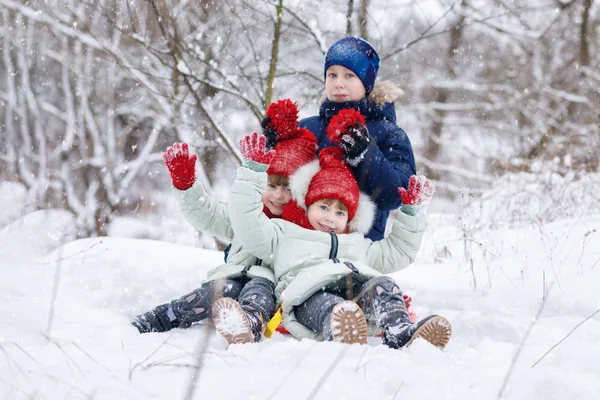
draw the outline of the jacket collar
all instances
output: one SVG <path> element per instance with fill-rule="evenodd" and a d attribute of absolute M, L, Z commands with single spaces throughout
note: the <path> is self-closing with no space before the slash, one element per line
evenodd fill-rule
<path fill-rule="evenodd" d="M 353 108 L 361 112 L 367 120 L 378 120 L 385 119 L 395 123 L 396 117 L 395 108 L 393 102 L 388 102 L 379 104 L 369 101 L 366 97 L 358 101 L 338 102 L 333 102 L 327 99 L 321 104 L 319 116 L 327 121 L 328 121 L 341 110 Z"/>

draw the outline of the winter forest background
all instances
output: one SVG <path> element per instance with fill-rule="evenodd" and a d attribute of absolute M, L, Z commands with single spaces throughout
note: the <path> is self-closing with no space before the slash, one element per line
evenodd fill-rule
<path fill-rule="evenodd" d="M 4 210 L 1 225 L 35 209 L 64 208 L 76 216 L 78 237 L 108 234 L 118 217 L 153 220 L 151 227 L 130 234 L 178 242 L 168 228 L 169 221 L 157 216 L 172 213 L 164 203 L 170 181 L 160 155 L 174 141 L 188 141 L 199 155 L 199 177 L 215 196 L 225 198 L 239 159 L 236 147 L 239 137 L 256 129 L 268 103 L 288 96 L 299 103 L 302 118 L 316 113 L 323 88 L 322 56 L 331 43 L 344 35 L 358 35 L 371 41 L 383 57 L 380 78 L 398 82 L 406 93 L 397 105 L 398 124 L 408 133 L 414 147 L 418 170 L 435 181 L 437 206 L 457 210 L 497 184 L 496 196 L 540 202 L 537 218 L 551 220 L 570 207 L 560 203 L 573 193 L 565 187 L 587 176 L 597 185 L 600 148 L 600 2 L 593 0 L 445 0 L 417 1 L 391 0 L 298 1 L 161 1 L 0 0 L 0 105 L 0 179 L 13 183 L 6 192 L 24 194 L 19 208 Z M 520 180 L 519 193 L 505 193 L 501 180 Z M 530 191 L 534 183 L 544 188 Z"/>
<path fill-rule="evenodd" d="M 600 0 L 0 0 L 0 398 L 5 399 L 349 399 L 597 399 L 600 392 L 600 170 Z M 332 42 L 351 33 L 369 40 L 383 57 L 379 77 L 399 84 L 406 93 L 396 104 L 398 122 L 412 141 L 418 171 L 433 180 L 437 189 L 428 211 L 428 228 L 415 264 L 392 275 L 413 298 L 412 309 L 421 317 L 437 312 L 452 321 L 453 337 L 442 353 L 421 340 L 402 352 L 386 348 L 377 337 L 365 346 L 295 340 L 279 333 L 256 344 L 228 346 L 209 324 L 142 335 L 129 324 L 132 317 L 197 288 L 209 269 L 223 262 L 222 243 L 195 230 L 185 221 L 172 195 L 162 152 L 175 141 L 187 141 L 198 155 L 197 176 L 213 197 L 226 200 L 240 158 L 236 143 L 245 134 L 256 131 L 268 103 L 287 97 L 299 103 L 301 118 L 316 114 L 323 91 L 323 55 Z"/>

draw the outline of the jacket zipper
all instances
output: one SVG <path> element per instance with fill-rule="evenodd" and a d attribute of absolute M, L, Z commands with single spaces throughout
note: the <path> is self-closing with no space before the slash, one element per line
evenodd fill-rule
<path fill-rule="evenodd" d="M 329 256 L 329 259 L 333 259 L 334 263 L 339 263 L 339 260 L 335 257 L 337 257 L 338 247 L 338 239 L 336 234 L 332 233 L 330 233 L 331 239 L 331 248 Z"/>

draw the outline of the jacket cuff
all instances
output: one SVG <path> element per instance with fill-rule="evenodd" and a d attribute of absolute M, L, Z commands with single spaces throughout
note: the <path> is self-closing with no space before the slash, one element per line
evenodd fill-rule
<path fill-rule="evenodd" d="M 255 161 L 248 159 L 243 159 L 242 164 L 243 166 L 252 170 L 256 172 L 266 172 L 269 167 L 269 165 L 267 164 L 259 163 Z"/>
<path fill-rule="evenodd" d="M 395 219 L 400 222 L 404 226 L 407 231 L 414 232 L 421 232 L 425 230 L 426 226 L 426 218 L 424 215 L 420 215 L 412 216 L 405 213 L 400 210 L 397 210 Z"/>
<path fill-rule="evenodd" d="M 267 176 L 266 172 L 258 172 L 248 168 L 244 167 L 238 167 L 236 173 L 236 179 L 239 179 L 243 181 L 248 181 L 259 184 L 266 188 Z"/>
<path fill-rule="evenodd" d="M 203 196 L 206 192 L 204 187 L 199 181 L 195 181 L 191 187 L 185 190 L 181 190 L 177 188 L 171 183 L 172 192 L 176 198 L 181 199 L 186 202 L 191 200 L 195 200 Z"/>

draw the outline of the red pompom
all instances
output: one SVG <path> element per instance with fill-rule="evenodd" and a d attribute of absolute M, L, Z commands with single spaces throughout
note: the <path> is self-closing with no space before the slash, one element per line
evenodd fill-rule
<path fill-rule="evenodd" d="M 359 122 L 364 125 L 366 125 L 365 118 L 358 110 L 352 109 L 342 109 L 339 113 L 332 117 L 327 129 L 327 136 L 331 142 L 336 143 L 340 143 L 342 135 L 346 130 L 347 128 L 355 125 Z"/>
<path fill-rule="evenodd" d="M 270 126 L 274 127 L 278 135 L 278 140 L 283 139 L 288 139 L 288 136 L 294 132 L 298 123 L 298 109 L 296 104 L 289 99 L 284 99 L 270 104 L 265 115 L 271 118 L 269 124 Z"/>

